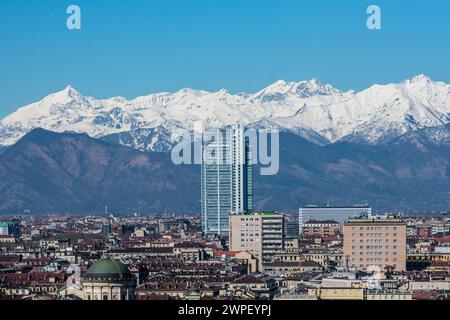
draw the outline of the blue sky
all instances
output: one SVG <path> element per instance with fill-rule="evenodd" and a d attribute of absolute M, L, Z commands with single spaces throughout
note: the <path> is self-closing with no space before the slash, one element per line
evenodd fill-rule
<path fill-rule="evenodd" d="M 302 80 L 315 77 L 340 89 L 362 89 L 374 83 L 396 82 L 423 72 L 436 80 L 450 82 L 450 0 L 371 1 L 359 0 L 154 0 L 44 0 L 40 1 L 20 0 L 0 0 L 0 117 L 7 115 L 18 107 L 35 101 L 70 84 L 74 85 L 81 93 L 101 98 L 119 95 L 130 97 L 161 91 L 176 91 L 184 87 L 211 90 L 225 88 L 233 92 L 253 92 L 277 80 Z M 366 28 L 366 8 L 372 3 L 380 6 L 382 11 L 382 30 L 372 31 Z M 82 12 L 82 30 L 71 31 L 66 28 L 66 7 L 71 4 L 79 5 Z"/>

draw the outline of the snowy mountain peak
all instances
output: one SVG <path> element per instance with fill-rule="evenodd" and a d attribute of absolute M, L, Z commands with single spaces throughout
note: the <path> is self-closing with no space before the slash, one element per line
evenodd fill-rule
<path fill-rule="evenodd" d="M 72 86 L 69 84 L 66 88 L 60 91 L 50 95 L 44 98 L 43 100 L 49 102 L 56 104 L 66 103 L 71 101 L 80 102 L 81 102 L 83 98 L 81 94 Z"/>
<path fill-rule="evenodd" d="M 414 87 L 416 88 L 421 87 L 425 88 L 426 87 L 445 86 L 449 86 L 443 82 L 437 81 L 433 81 L 431 78 L 424 74 L 419 74 L 409 79 L 402 81 L 401 84 L 404 85 Z"/>
<path fill-rule="evenodd" d="M 208 127 L 222 127 L 239 122 L 247 126 L 264 126 L 291 131 L 312 141 L 333 142 L 342 140 L 376 144 L 388 142 L 407 132 L 444 125 L 450 123 L 450 85 L 440 82 L 434 82 L 426 75 L 419 75 L 399 84 L 374 85 L 360 92 L 350 91 L 342 92 L 330 85 L 321 83 L 318 79 L 296 82 L 280 80 L 255 93 L 245 93 L 233 94 L 224 89 L 214 92 L 186 88 L 174 93 L 156 93 L 129 100 L 120 96 L 107 99 L 84 98 L 74 87 L 70 86 L 39 101 L 21 108 L 0 121 L 0 145 L 11 145 L 32 129 L 41 128 L 59 132 L 66 131 L 84 132 L 94 137 L 108 137 L 125 145 L 145 150 L 161 150 L 172 143 L 172 134 L 180 128 L 192 129 L 197 121 L 201 121 Z"/>
<path fill-rule="evenodd" d="M 416 76 L 415 76 L 410 79 L 409 78 L 409 82 L 414 83 L 431 83 L 432 81 L 429 77 L 424 74 L 420 74 Z"/>
<path fill-rule="evenodd" d="M 325 96 L 341 94 L 341 91 L 328 84 L 322 84 L 318 79 L 314 78 L 313 79 L 299 82 L 288 82 L 283 80 L 279 80 L 256 93 L 253 98 L 265 103 L 266 102 L 284 102 L 290 95 L 298 98 L 308 98 L 314 96 Z"/>
<path fill-rule="evenodd" d="M 259 92 L 269 93 L 292 94 L 298 94 L 306 91 L 310 91 L 311 93 L 324 94 L 331 94 L 340 92 L 340 91 L 327 84 L 322 84 L 318 79 L 314 78 L 306 81 L 294 82 L 287 82 L 283 80 L 279 80 Z"/>

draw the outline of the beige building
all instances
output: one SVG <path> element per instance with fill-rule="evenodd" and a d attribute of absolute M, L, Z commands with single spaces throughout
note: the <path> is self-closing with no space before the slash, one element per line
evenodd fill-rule
<path fill-rule="evenodd" d="M 332 220 L 309 220 L 303 224 L 302 229 L 302 234 L 305 236 L 318 237 L 322 238 L 324 237 L 333 236 L 338 233 L 339 233 L 341 229 L 341 225 L 337 222 Z"/>
<path fill-rule="evenodd" d="M 11 235 L 0 235 L 0 243 L 15 243 L 16 241 L 15 237 Z"/>
<path fill-rule="evenodd" d="M 367 269 L 370 267 L 379 267 L 381 272 L 384 272 L 386 268 L 390 268 L 401 271 L 406 269 L 406 223 L 398 217 L 389 215 L 379 216 L 368 215 L 363 217 L 350 219 L 343 227 L 344 238 L 343 259 L 343 265 L 361 270 Z"/>
<path fill-rule="evenodd" d="M 230 215 L 229 238 L 231 251 L 246 251 L 253 254 L 257 258 L 259 270 L 262 270 L 264 264 L 271 262 L 274 255 L 284 249 L 283 230 L 284 219 L 283 215 L 273 212 L 242 212 Z"/>
<path fill-rule="evenodd" d="M 254 255 L 250 253 L 245 251 L 243 251 L 236 253 L 235 258 L 235 259 L 244 261 L 247 263 L 248 267 L 248 271 L 252 273 L 257 272 L 258 268 L 258 261 L 254 256 Z"/>
<path fill-rule="evenodd" d="M 350 287 L 350 288 L 345 287 L 339 288 L 322 288 L 312 288 L 308 289 L 308 295 L 314 296 L 318 299 L 323 300 L 364 300 L 364 288 L 357 287 L 355 288 Z"/>

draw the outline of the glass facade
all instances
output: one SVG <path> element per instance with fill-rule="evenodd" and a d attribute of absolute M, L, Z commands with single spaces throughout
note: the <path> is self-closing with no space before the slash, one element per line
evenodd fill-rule
<path fill-rule="evenodd" d="M 202 226 L 204 234 L 214 234 L 227 235 L 229 227 L 229 216 L 231 213 L 248 210 L 252 209 L 253 198 L 252 181 L 252 170 L 250 150 L 250 146 L 244 137 L 243 126 L 237 125 L 230 128 L 222 129 L 209 130 L 204 138 L 202 146 L 201 196 L 202 218 Z"/>
<path fill-rule="evenodd" d="M 329 220 L 336 221 L 342 225 L 347 221 L 349 217 L 356 215 L 367 214 L 371 214 L 372 212 L 371 208 L 367 206 L 340 207 L 328 207 L 310 206 L 299 208 L 299 233 L 301 234 L 304 223 L 310 220 L 316 220 L 320 221 Z"/>

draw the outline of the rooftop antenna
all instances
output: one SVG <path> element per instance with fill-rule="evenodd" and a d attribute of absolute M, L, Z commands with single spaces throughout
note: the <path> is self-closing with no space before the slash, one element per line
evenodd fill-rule
<path fill-rule="evenodd" d="M 108 216 L 108 207 L 106 204 L 105 209 L 105 216 Z"/>

